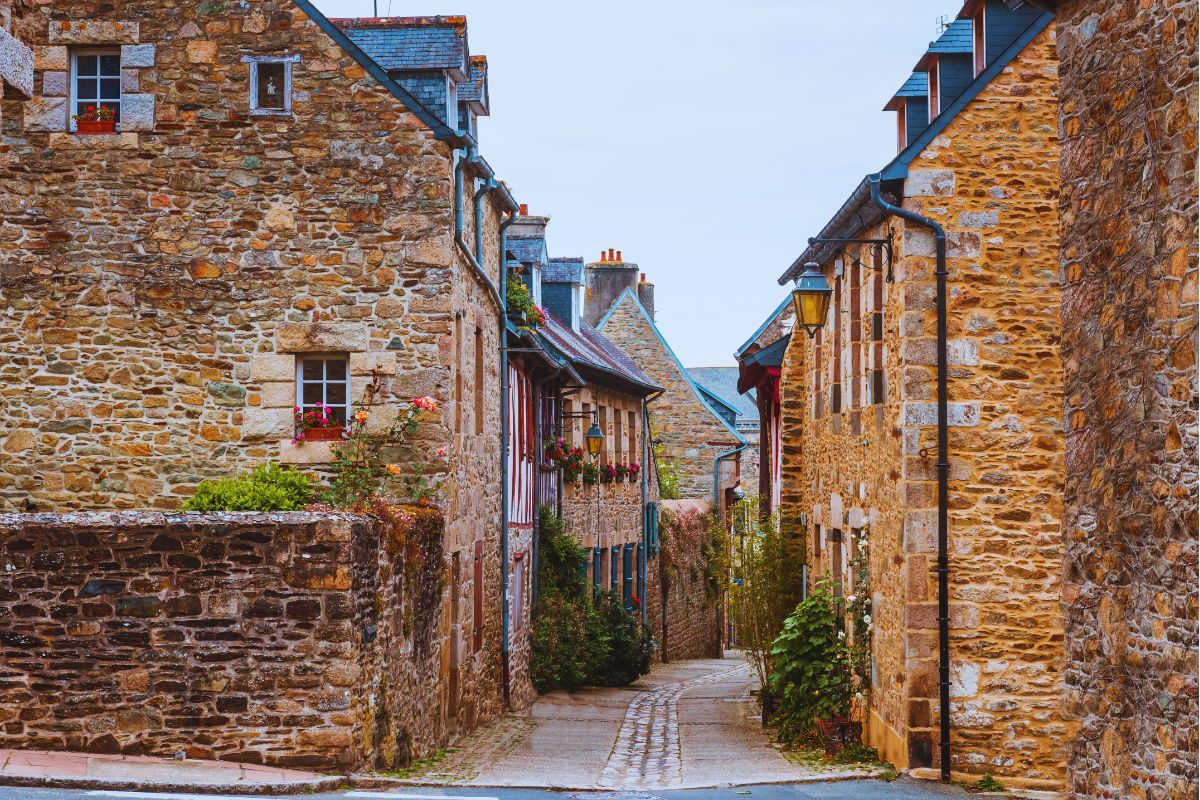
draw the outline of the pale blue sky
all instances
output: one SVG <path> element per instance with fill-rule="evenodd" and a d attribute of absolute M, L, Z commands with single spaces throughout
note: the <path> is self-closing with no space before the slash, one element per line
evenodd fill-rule
<path fill-rule="evenodd" d="M 658 324 L 687 366 L 733 365 L 732 354 L 787 293 L 775 282 L 866 173 L 880 168 L 895 154 L 895 114 L 880 110 L 937 33 L 937 17 L 958 12 L 956 0 L 660 0 L 581 2 L 559 0 L 378 0 L 380 15 L 466 14 L 471 52 L 489 58 L 492 117 L 481 120 L 481 151 L 529 211 L 553 217 L 548 234 L 551 255 L 596 258 L 603 248 L 617 247 L 655 283 Z M 372 0 L 315 0 L 329 16 L 370 16 Z"/>

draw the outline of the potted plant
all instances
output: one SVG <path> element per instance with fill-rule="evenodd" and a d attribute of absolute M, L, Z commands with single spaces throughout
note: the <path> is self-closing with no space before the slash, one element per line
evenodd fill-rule
<path fill-rule="evenodd" d="M 624 464 L 619 463 L 615 465 L 616 476 L 616 480 L 622 482 L 626 481 L 630 475 L 630 470 L 628 466 Z"/>
<path fill-rule="evenodd" d="M 600 471 L 598 466 L 593 462 L 588 461 L 583 464 L 581 472 L 583 483 L 587 485 L 593 485 L 599 482 L 600 478 Z"/>
<path fill-rule="evenodd" d="M 72 115 L 76 125 L 77 133 L 90 135 L 99 134 L 115 134 L 116 118 L 115 112 L 111 107 L 88 105 L 83 114 Z"/>
<path fill-rule="evenodd" d="M 601 468 L 601 478 L 604 483 L 612 483 L 617 481 L 619 477 L 618 469 L 611 464 L 604 464 Z"/>
<path fill-rule="evenodd" d="M 631 462 L 628 466 L 628 475 L 630 480 L 635 480 L 640 473 L 641 469 L 640 464 L 636 462 Z"/>
<path fill-rule="evenodd" d="M 318 403 L 315 407 L 306 411 L 298 406 L 294 408 L 294 415 L 296 431 L 292 444 L 302 444 L 308 441 L 338 441 L 344 438 L 345 427 L 333 420 L 331 409 L 323 403 Z"/>
<path fill-rule="evenodd" d="M 582 473 L 584 464 L 584 455 L 582 447 L 576 446 L 572 447 L 562 436 L 546 442 L 544 448 L 545 457 L 551 464 L 551 468 L 562 471 L 564 481 L 568 483 L 576 482 Z"/>
<path fill-rule="evenodd" d="M 523 327 L 536 328 L 545 324 L 546 320 L 544 312 L 537 306 L 528 287 L 521 280 L 510 280 L 506 287 L 506 301 L 507 315 Z"/>

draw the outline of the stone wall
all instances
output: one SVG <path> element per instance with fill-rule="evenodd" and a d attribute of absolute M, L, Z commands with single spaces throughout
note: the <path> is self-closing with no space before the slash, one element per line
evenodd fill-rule
<path fill-rule="evenodd" d="M 402 766 L 444 745 L 448 731 L 438 666 L 447 645 L 440 628 L 444 580 L 443 520 L 439 512 L 412 507 L 392 524 L 353 515 L 307 513 L 174 515 L 139 513 L 0 515 L 1 596 L 9 613 L 1 617 L 0 747 L 172 756 L 181 749 L 191 757 L 336 770 Z"/>
<path fill-rule="evenodd" d="M 679 462 L 681 469 L 680 498 L 713 499 L 713 459 L 743 444 L 743 440 L 706 404 L 682 367 L 632 293 L 626 292 L 620 297 L 600 328 L 601 332 L 632 358 L 647 376 L 667 391 L 650 403 L 652 435 L 662 442 L 667 456 Z M 732 488 L 738 479 L 735 469 L 722 482 L 721 489 Z"/>
<path fill-rule="evenodd" d="M 1063 343 L 1067 420 L 1064 601 L 1067 619 L 1066 698 L 1082 725 L 1068 745 L 1069 789 L 1077 798 L 1194 798 L 1197 793 L 1197 326 L 1197 6 L 1183 0 L 1153 2 L 1070 0 L 1059 4 L 1061 74 Z"/>
<path fill-rule="evenodd" d="M 946 229 L 949 245 L 950 607 L 952 769 L 970 780 L 988 771 L 1008 785 L 1059 789 L 1065 776 L 1063 744 L 1072 729 L 1062 705 L 1062 623 L 1059 605 L 1062 444 L 1057 217 L 1056 57 L 1053 28 L 1043 32 L 960 112 L 914 161 L 905 184 L 904 206 L 938 220 Z M 819 340 L 795 334 L 784 365 L 785 484 L 782 522 L 785 531 L 801 531 L 806 513 L 810 580 L 826 573 L 850 587 L 849 561 L 864 550 L 852 533 L 867 534 L 873 630 L 852 630 L 852 637 L 871 636 L 874 682 L 867 728 L 868 742 L 899 767 L 930 767 L 938 763 L 938 689 L 936 545 L 936 363 L 934 241 L 928 231 L 891 219 L 897 240 L 896 284 L 887 285 L 874 270 L 861 270 L 858 315 L 854 311 L 857 262 L 847 257 L 845 277 L 835 281 L 835 301 Z M 882 366 L 886 385 L 882 402 L 872 402 L 868 371 Z M 883 340 L 872 342 L 871 313 L 883 313 Z M 840 362 L 841 412 L 834 409 L 835 366 Z M 867 238 L 887 235 L 881 226 L 861 233 Z M 854 254 L 871 264 L 866 248 Z"/>
<path fill-rule="evenodd" d="M 720 613 L 720 598 L 708 584 L 705 574 L 703 544 L 708 536 L 711 505 L 703 500 L 660 501 L 660 556 L 650 561 L 648 573 L 647 617 L 659 646 L 656 656 L 663 661 L 691 659 L 718 658 L 723 655 L 722 617 Z"/>

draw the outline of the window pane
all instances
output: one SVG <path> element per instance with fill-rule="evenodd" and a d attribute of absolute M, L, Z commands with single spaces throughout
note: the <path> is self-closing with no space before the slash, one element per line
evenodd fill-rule
<path fill-rule="evenodd" d="M 79 55 L 76 61 L 76 70 L 78 75 L 97 75 L 98 56 L 94 55 Z"/>
<path fill-rule="evenodd" d="M 82 100 L 91 100 L 97 98 L 98 84 L 96 78 L 88 79 L 80 78 L 77 83 L 77 99 Z"/>
<path fill-rule="evenodd" d="M 346 401 L 346 387 L 345 383 L 330 382 L 326 384 L 326 402 L 330 405 L 344 405 Z"/>
<path fill-rule="evenodd" d="M 320 359 L 305 359 L 303 362 L 303 370 L 302 374 L 304 380 L 321 380 L 323 377 L 323 361 Z"/>
<path fill-rule="evenodd" d="M 333 423 L 343 426 L 346 424 L 346 413 L 344 407 L 335 407 L 330 409 L 330 418 Z"/>
<path fill-rule="evenodd" d="M 120 100 L 121 94 L 121 83 L 120 79 L 105 78 L 100 80 L 100 97 L 105 99 L 116 100 Z"/>
<path fill-rule="evenodd" d="M 323 392 L 323 384 L 319 383 L 303 383 L 303 404 L 306 406 L 311 406 L 324 401 Z"/>
<path fill-rule="evenodd" d="M 99 56 L 99 69 L 101 75 L 110 76 L 120 76 L 120 58 L 118 54 L 110 54 Z"/>
<path fill-rule="evenodd" d="M 285 64 L 277 63 L 257 63 L 257 86 L 258 108 L 279 110 L 284 109 L 285 75 Z"/>
<path fill-rule="evenodd" d="M 326 361 L 326 378 L 331 381 L 336 380 L 344 381 L 346 376 L 346 361 L 339 359 L 331 359 Z"/>

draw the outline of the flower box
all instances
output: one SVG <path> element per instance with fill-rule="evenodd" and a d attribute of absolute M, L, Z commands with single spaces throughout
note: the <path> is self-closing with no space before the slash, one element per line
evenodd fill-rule
<path fill-rule="evenodd" d="M 335 426 L 331 427 L 315 427 L 309 428 L 303 431 L 303 439 L 306 441 L 341 441 L 344 437 L 345 429 L 341 426 Z"/>
<path fill-rule="evenodd" d="M 116 134 L 116 120 L 89 120 L 79 119 L 75 121 L 77 126 L 76 133 L 85 135 L 110 134 Z"/>

